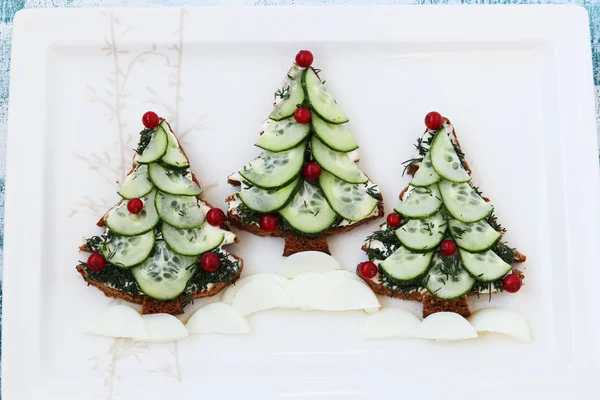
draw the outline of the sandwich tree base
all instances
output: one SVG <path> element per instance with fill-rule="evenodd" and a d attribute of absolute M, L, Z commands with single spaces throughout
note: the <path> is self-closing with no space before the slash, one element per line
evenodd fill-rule
<path fill-rule="evenodd" d="M 289 232 L 285 237 L 285 242 L 283 256 L 286 257 L 299 252 L 308 251 L 318 251 L 331 255 L 325 235 L 320 235 L 311 237 L 309 236 L 300 236 Z"/>

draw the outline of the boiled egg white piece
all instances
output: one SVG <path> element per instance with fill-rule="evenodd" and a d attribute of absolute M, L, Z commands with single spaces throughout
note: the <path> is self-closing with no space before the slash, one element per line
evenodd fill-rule
<path fill-rule="evenodd" d="M 260 274 L 249 275 L 238 280 L 234 284 L 230 286 L 224 291 L 223 295 L 222 302 L 232 305 L 239 290 L 243 287 L 250 282 L 257 280 L 261 280 L 266 282 L 269 284 L 273 284 L 281 286 L 283 290 L 287 291 L 287 288 L 289 284 L 289 280 L 285 278 L 278 275 L 264 273 Z"/>
<path fill-rule="evenodd" d="M 256 312 L 274 308 L 290 308 L 295 306 L 289 293 L 284 287 L 274 280 L 268 279 L 254 279 L 246 282 L 238 289 L 233 298 L 231 306 L 241 315 L 246 316 Z"/>
<path fill-rule="evenodd" d="M 501 308 L 492 307 L 479 310 L 473 313 L 468 319 L 474 329 L 478 332 L 492 332 L 504 334 L 515 338 L 526 343 L 531 343 L 531 333 L 527 322 L 524 316 L 514 311 Z"/>
<path fill-rule="evenodd" d="M 420 319 L 410 312 L 400 309 L 387 307 L 378 312 L 372 314 L 367 317 L 362 329 L 362 336 L 366 339 L 406 338 L 410 338 L 415 337 L 417 331 L 421 323 Z"/>
<path fill-rule="evenodd" d="M 187 329 L 190 334 L 206 334 L 213 333 L 236 334 L 245 334 L 250 332 L 250 327 L 245 318 L 240 315 L 233 307 L 228 304 L 221 302 L 216 302 L 204 306 L 200 308 L 191 316 L 186 325 Z"/>
<path fill-rule="evenodd" d="M 151 342 L 162 343 L 177 341 L 186 338 L 188 335 L 188 331 L 181 321 L 173 315 L 164 313 L 143 315 L 142 316 L 148 331 L 148 338 L 142 339 L 137 339 L 135 340 Z"/>
<path fill-rule="evenodd" d="M 324 253 L 315 251 L 307 251 L 293 254 L 284 260 L 278 272 L 279 275 L 285 278 L 292 279 L 301 274 L 310 272 L 323 273 L 342 269 L 341 264 L 333 257 Z"/>
<path fill-rule="evenodd" d="M 105 309 L 100 313 L 93 316 L 87 323 L 84 328 L 85 333 L 103 336 L 114 337 L 140 339 L 149 339 L 149 334 L 148 329 L 141 315 L 134 309 L 125 305 L 114 305 Z"/>
<path fill-rule="evenodd" d="M 419 338 L 449 341 L 456 340 L 469 339 L 477 337 L 477 333 L 473 327 L 465 318 L 458 314 L 450 312 L 438 312 L 430 315 L 422 321 L 417 330 L 415 336 Z"/>

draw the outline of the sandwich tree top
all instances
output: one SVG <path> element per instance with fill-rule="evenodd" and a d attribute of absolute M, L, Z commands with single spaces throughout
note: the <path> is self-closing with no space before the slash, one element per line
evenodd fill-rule
<path fill-rule="evenodd" d="M 380 215 L 381 196 L 378 189 L 362 171 L 356 163 L 358 145 L 344 125 L 349 120 L 318 76 L 319 70 L 312 67 L 313 55 L 304 49 L 296 57 L 296 61 L 288 72 L 282 87 L 275 94 L 276 101 L 269 117 L 263 124 L 261 135 L 255 145 L 263 150 L 262 154 L 229 177 L 230 182 L 241 186 L 241 191 L 228 199 L 230 206 L 229 212 L 232 222 L 242 228 L 260 234 L 274 236 L 285 236 L 289 233 L 304 236 L 316 236 L 340 226 L 348 227 L 369 218 Z"/>
<path fill-rule="evenodd" d="M 79 269 L 85 279 L 117 290 L 134 298 L 146 297 L 163 301 L 174 300 L 186 292 L 188 300 L 207 292 L 218 283 L 231 283 L 239 274 L 242 265 L 239 260 L 223 250 L 222 246 L 235 241 L 235 235 L 224 228 L 226 217 L 222 210 L 211 207 L 200 198 L 202 190 L 190 169 L 189 161 L 166 120 L 159 118 L 154 112 L 147 112 L 142 119 L 146 129 L 142 130 L 134 159 L 134 165 L 118 193 L 122 198 L 98 223 L 106 228 L 104 234 L 88 239 L 82 248 L 92 253 L 86 262 L 82 262 Z"/>
<path fill-rule="evenodd" d="M 407 297 L 412 293 L 425 291 L 442 300 L 456 299 L 472 292 L 504 290 L 510 292 L 517 292 L 521 286 L 521 274 L 513 273 L 512 263 L 524 261 L 525 257 L 502 241 L 505 230 L 498 223 L 491 204 L 471 182 L 470 169 L 458 144 L 453 126 L 437 112 L 431 112 L 425 119 L 428 129 L 416 146 L 418 154 L 406 163 L 407 169 L 413 176 L 409 186 L 401 195 L 402 202 L 388 218 L 381 230 L 369 236 L 365 245 L 370 261 L 360 265 L 358 271 L 365 280 L 372 281 L 381 291 Z"/>

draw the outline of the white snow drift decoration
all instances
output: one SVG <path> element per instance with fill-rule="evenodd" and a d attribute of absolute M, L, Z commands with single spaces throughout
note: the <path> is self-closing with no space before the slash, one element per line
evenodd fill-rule
<path fill-rule="evenodd" d="M 139 339 L 148 339 L 149 335 L 147 327 L 141 315 L 134 309 L 125 305 L 110 306 L 98 314 L 94 315 L 87 323 L 84 329 L 86 333 L 103 336 Z"/>
<path fill-rule="evenodd" d="M 147 339 L 137 339 L 135 340 L 143 341 L 163 343 L 175 341 L 183 339 L 188 336 L 188 331 L 181 321 L 173 315 L 162 313 L 158 314 L 151 314 L 142 316 L 147 328 L 149 336 Z"/>
<path fill-rule="evenodd" d="M 274 274 L 261 273 L 263 274 L 257 274 L 249 275 L 240 279 L 226 289 L 223 294 L 222 302 L 229 304 L 233 304 L 234 299 L 239 290 L 243 287 L 250 282 L 257 280 L 265 280 L 271 283 L 279 285 L 286 291 L 290 280 Z"/>
<path fill-rule="evenodd" d="M 425 339 L 444 340 L 448 341 L 474 338 L 478 336 L 476 331 L 467 320 L 458 314 L 450 312 L 438 312 L 430 315 L 422 321 L 417 330 L 416 337 Z"/>
<path fill-rule="evenodd" d="M 479 310 L 473 313 L 468 319 L 474 329 L 478 332 L 492 332 L 499 333 L 511 336 L 523 342 L 527 343 L 531 343 L 531 336 L 528 324 L 524 316 L 514 311 L 506 309 L 492 307 Z"/>
<path fill-rule="evenodd" d="M 245 319 L 232 307 L 228 304 L 221 302 L 217 302 L 208 304 L 200 308 L 191 316 L 186 325 L 190 334 L 204 334 L 213 333 L 236 334 L 245 334 L 250 332 L 250 327 Z"/>
<path fill-rule="evenodd" d="M 313 251 L 307 251 L 305 252 L 295 253 L 284 260 L 277 274 L 285 278 L 292 279 L 303 273 L 312 272 L 323 273 L 342 269 L 342 267 L 338 261 L 331 256 L 321 252 Z"/>
<path fill-rule="evenodd" d="M 232 306 L 240 315 L 245 316 L 260 311 L 273 308 L 288 308 L 293 307 L 293 301 L 288 291 L 279 284 L 273 280 L 267 279 L 255 279 L 247 282 L 238 290 L 233 299 Z"/>
<path fill-rule="evenodd" d="M 403 338 L 414 338 L 421 323 L 420 319 L 410 312 L 400 309 L 388 307 L 368 316 L 363 326 L 362 333 L 363 338 L 368 339 Z"/>

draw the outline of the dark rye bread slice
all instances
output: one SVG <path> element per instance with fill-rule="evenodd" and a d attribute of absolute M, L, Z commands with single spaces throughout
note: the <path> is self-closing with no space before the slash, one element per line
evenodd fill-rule
<path fill-rule="evenodd" d="M 120 299 L 136 304 L 142 304 L 142 314 L 147 314 L 166 313 L 174 315 L 183 313 L 183 307 L 181 302 L 183 295 L 173 300 L 165 301 L 153 299 L 148 296 L 142 295 L 134 297 L 129 294 L 99 282 L 95 281 L 89 279 L 85 265 L 79 264 L 76 269 L 88 284 L 97 288 L 101 291 L 108 297 Z M 234 254 L 229 254 L 239 262 L 239 269 L 237 274 L 229 282 L 218 282 L 213 284 L 211 288 L 192 293 L 192 298 L 194 299 L 213 296 L 235 282 L 239 277 L 243 268 L 243 260 Z M 100 227 L 104 227 L 108 212 L 95 224 Z M 211 208 L 214 208 L 210 203 L 202 199 L 199 194 L 197 198 Z M 192 171 L 192 179 L 200 188 L 201 185 Z M 220 228 L 224 230 L 230 231 L 229 226 L 223 223 Z M 83 252 L 91 252 L 83 245 L 78 249 Z M 189 160 L 184 149 L 180 144 L 180 148 L 185 157 Z M 134 170 L 137 165 L 134 161 L 131 169 L 128 174 Z M 168 128 L 173 132 L 170 126 L 167 121 Z M 239 242 L 236 236 L 235 243 Z"/>
<path fill-rule="evenodd" d="M 375 293 L 404 300 L 411 300 L 423 302 L 423 318 L 434 313 L 444 311 L 457 313 L 465 317 L 471 315 L 467 301 L 467 296 L 478 295 L 474 291 L 457 299 L 449 300 L 440 299 L 428 293 L 423 293 L 416 291 L 407 294 L 400 292 L 396 292 L 392 293 L 388 287 L 375 281 L 363 278 Z M 515 256 L 514 263 L 521 263 L 526 261 L 526 256 L 516 250 L 513 250 Z M 407 170 L 408 175 L 414 175 L 419 167 L 415 165 L 411 165 Z M 401 192 L 399 197 L 401 201 L 411 185 L 408 185 Z M 458 138 L 454 129 L 454 139 L 458 147 L 461 148 Z M 524 279 L 524 275 L 521 271 L 513 270 L 521 279 Z M 465 163 L 468 173 L 472 173 L 470 166 L 465 159 Z M 366 242 L 361 248 L 364 252 L 369 252 Z M 450 124 L 448 119 L 444 118 L 445 123 Z M 490 199 L 483 197 L 487 203 Z"/>

